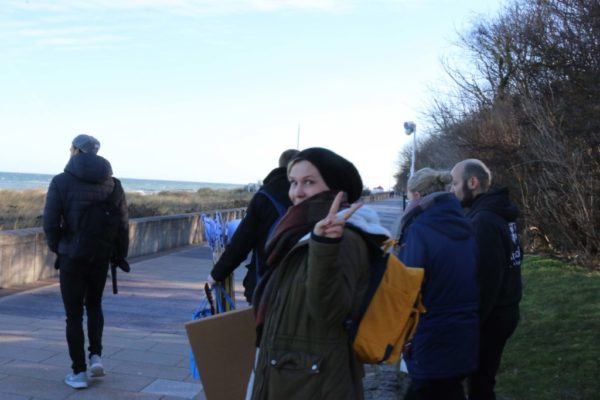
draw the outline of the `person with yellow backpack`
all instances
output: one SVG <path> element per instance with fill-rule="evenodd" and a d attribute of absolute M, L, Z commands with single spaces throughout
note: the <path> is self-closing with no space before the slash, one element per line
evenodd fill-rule
<path fill-rule="evenodd" d="M 425 168 L 416 172 L 408 181 L 408 197 L 410 202 L 401 219 L 397 254 L 399 259 L 408 266 L 424 268 L 424 280 L 421 290 L 422 302 L 427 312 L 421 315 L 415 334 L 405 346 L 403 354 L 411 381 L 405 400 L 465 400 L 462 380 L 477 368 L 479 339 L 477 264 L 478 252 L 474 232 L 469 220 L 464 216 L 460 204 L 453 194 L 445 191 L 452 178 L 448 172 Z"/>

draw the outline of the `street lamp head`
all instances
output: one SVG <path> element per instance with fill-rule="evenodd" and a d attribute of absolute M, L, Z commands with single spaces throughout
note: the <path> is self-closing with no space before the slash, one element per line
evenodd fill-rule
<path fill-rule="evenodd" d="M 408 122 L 404 122 L 404 128 L 406 135 L 410 135 L 414 133 L 416 130 L 416 126 L 415 122 L 411 121 L 406 121 Z"/>

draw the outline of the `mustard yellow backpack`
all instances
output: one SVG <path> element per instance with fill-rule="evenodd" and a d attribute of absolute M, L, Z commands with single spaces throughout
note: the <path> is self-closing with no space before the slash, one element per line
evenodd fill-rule
<path fill-rule="evenodd" d="M 421 301 L 421 286 L 424 276 L 424 269 L 405 266 L 391 251 L 396 242 L 388 239 L 384 244 L 383 248 L 376 254 L 371 263 L 369 286 L 357 321 L 350 320 L 346 322 L 352 345 L 359 362 L 373 364 L 385 363 L 390 364 L 396 363 L 400 358 L 405 343 L 412 338 L 417 326 L 420 314 L 426 311 Z"/>

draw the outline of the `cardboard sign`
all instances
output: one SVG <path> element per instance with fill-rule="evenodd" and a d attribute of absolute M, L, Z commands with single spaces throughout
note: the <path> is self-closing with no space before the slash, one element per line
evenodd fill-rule
<path fill-rule="evenodd" d="M 255 343 L 256 336 L 254 315 L 251 308 L 244 308 L 223 313 L 186 323 L 185 326 L 207 400 L 244 400 L 248 381 L 252 370 L 256 350 Z"/>

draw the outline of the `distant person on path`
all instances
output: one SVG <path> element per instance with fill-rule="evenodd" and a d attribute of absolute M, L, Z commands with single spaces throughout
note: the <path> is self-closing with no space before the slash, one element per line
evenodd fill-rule
<path fill-rule="evenodd" d="M 87 387 L 85 340 L 82 323 L 84 305 L 86 310 L 90 372 L 91 377 L 104 376 L 104 370 L 101 359 L 104 320 L 101 303 L 110 261 L 128 272 L 129 267 L 125 259 L 128 249 L 128 215 L 125 195 L 119 181 L 112 178 L 112 168 L 107 160 L 97 155 L 100 144 L 98 140 L 88 135 L 78 135 L 72 142 L 70 150 L 71 156 L 63 172 L 52 179 L 47 194 L 43 218 L 43 227 L 50 250 L 57 254 L 57 261 L 55 265 L 59 270 L 61 294 L 66 314 L 66 335 L 73 372 L 66 376 L 65 383 L 73 388 L 80 389 Z M 90 224 L 98 220 L 86 220 L 86 224 L 80 223 L 85 216 L 89 216 L 95 205 L 114 198 L 114 216 L 102 229 L 110 232 L 100 232 L 89 241 Z M 99 247 L 103 241 L 96 238 L 106 239 L 114 231 L 106 248 Z M 94 243 L 88 247 L 84 243 Z"/>
<path fill-rule="evenodd" d="M 517 233 L 516 220 L 519 213 L 517 206 L 511 202 L 506 188 L 490 190 L 492 179 L 491 173 L 484 163 L 475 159 L 467 159 L 456 164 L 452 170 L 452 190 L 463 206 L 468 210 L 466 216 L 470 218 L 475 229 L 480 255 L 479 267 L 481 338 L 480 344 L 479 367 L 469 378 L 469 400 L 488 400 L 496 398 L 494 393 L 495 377 L 500 365 L 503 349 L 508 339 L 516 329 L 519 319 L 519 304 L 522 294 L 521 271 L 522 252 Z"/>
<path fill-rule="evenodd" d="M 247 257 L 249 253 L 253 251 L 250 263 L 247 267 L 247 272 L 243 281 L 245 298 L 250 302 L 256 285 L 257 276 L 262 276 L 265 271 L 266 260 L 265 253 L 265 245 L 274 224 L 292 204 L 288 195 L 289 185 L 287 174 L 287 164 L 300 152 L 294 149 L 290 149 L 283 152 L 279 158 L 279 167 L 272 170 L 264 180 L 261 188 L 252 198 L 247 208 L 245 216 L 238 226 L 234 234 L 223 253 L 209 275 L 208 282 L 225 280 Z"/>
<path fill-rule="evenodd" d="M 401 219 L 398 257 L 408 266 L 424 268 L 425 274 L 422 289 L 422 301 L 427 311 L 421 315 L 415 335 L 405 347 L 403 354 L 411 381 L 405 400 L 464 400 L 465 396 L 462 381 L 477 368 L 478 341 L 479 335 L 477 266 L 477 246 L 473 229 L 455 196 L 446 190 L 452 179 L 449 172 L 424 168 L 414 173 L 408 182 L 408 198 L 410 202 Z"/>
<path fill-rule="evenodd" d="M 248 392 L 253 400 L 270 399 L 302 400 L 311 399 L 338 399 L 351 400 L 363 398 L 362 378 L 363 370 L 353 351 L 344 321 L 350 317 L 356 318 L 368 284 L 369 268 L 369 251 L 367 240 L 381 242 L 389 237 L 387 230 L 380 225 L 378 216 L 373 209 L 354 203 L 360 198 L 363 188 L 361 177 L 353 164 L 332 151 L 322 148 L 309 148 L 300 152 L 288 165 L 289 193 L 293 205 L 278 224 L 267 244 L 267 271 L 255 290 L 253 302 L 256 317 L 259 346 L 255 367 L 254 383 L 249 385 Z"/>

